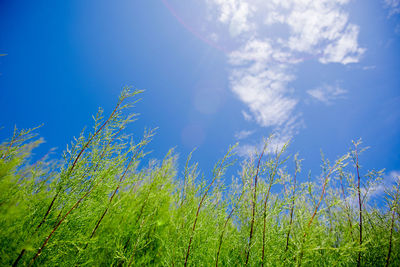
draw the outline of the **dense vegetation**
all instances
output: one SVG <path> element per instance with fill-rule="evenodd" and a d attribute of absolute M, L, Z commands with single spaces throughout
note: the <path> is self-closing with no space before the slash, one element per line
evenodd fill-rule
<path fill-rule="evenodd" d="M 268 146 L 271 139 L 266 140 L 264 150 L 241 162 L 235 155 L 235 146 L 231 147 L 211 172 L 200 172 L 189 156 L 181 172 L 177 170 L 177 157 L 172 149 L 161 161 L 147 159 L 146 147 L 153 135 L 153 131 L 145 131 L 140 140 L 123 132 L 126 125 L 134 120 L 136 115 L 127 113 L 131 105 L 126 98 L 136 97 L 139 91 L 130 92 L 126 87 L 111 115 L 103 117 L 103 111 L 99 110 L 90 133 L 84 132 L 68 146 L 61 161 L 55 161 L 46 156 L 35 162 L 31 163 L 31 151 L 41 143 L 32 130 L 15 131 L 13 137 L 0 145 L 0 266 L 43 266 L 100 266 L 160 265 L 165 266 L 242 266 L 282 265 L 297 266 L 365 266 L 400 265 L 399 200 L 398 184 L 381 194 L 387 200 L 378 207 L 372 207 L 368 195 L 382 175 L 383 171 L 366 171 L 359 166 L 360 142 L 355 142 L 350 151 L 332 163 L 323 159 L 321 175 L 312 179 L 301 171 L 301 159 L 296 155 L 289 155 L 285 147 L 272 153 Z M 240 170 L 232 179 L 225 178 L 228 167 Z"/>

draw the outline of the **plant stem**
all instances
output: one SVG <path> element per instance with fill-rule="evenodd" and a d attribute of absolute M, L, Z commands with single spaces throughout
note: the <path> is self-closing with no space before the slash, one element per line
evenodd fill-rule
<path fill-rule="evenodd" d="M 327 183 L 328 185 L 329 178 L 332 173 L 333 172 L 337 165 L 337 162 L 329 171 L 327 175 L 325 176 L 324 181 L 324 182 L 320 198 L 309 221 L 307 226 L 310 227 L 318 210 L 320 205 L 321 205 L 323 198 L 325 194 Z M 306 236 L 306 232 L 305 231 L 304 236 Z"/>
<path fill-rule="evenodd" d="M 269 184 L 268 190 L 264 201 L 263 221 L 263 230 L 262 249 L 262 259 L 261 266 L 264 266 L 265 248 L 265 242 L 266 222 L 266 212 L 267 204 L 269 197 L 271 188 L 274 181 L 275 176 L 279 165 L 279 161 L 280 157 L 283 152 L 283 149 L 279 154 L 278 152 L 275 161 L 275 165 L 273 171 L 270 175 Z"/>
<path fill-rule="evenodd" d="M 67 174 L 67 178 L 71 175 L 73 170 L 76 165 L 77 162 L 83 153 L 86 148 L 87 148 L 94 138 L 108 123 L 115 113 L 121 104 L 123 100 L 123 99 L 119 100 L 116 106 L 113 111 L 109 117 L 103 124 L 89 139 L 79 153 L 75 159 L 70 169 Z M 60 189 L 58 189 L 49 206 L 43 218 L 37 228 L 40 228 L 41 226 L 46 220 L 58 196 L 62 189 L 61 187 Z"/>
<path fill-rule="evenodd" d="M 396 209 L 396 208 L 398 204 L 399 192 L 400 185 L 400 181 L 399 179 L 397 189 L 394 201 L 393 200 L 392 209 L 393 209 L 391 221 L 390 235 L 389 242 L 389 247 L 386 262 L 386 267 L 388 267 L 390 262 L 391 253 L 392 249 L 392 244 L 393 232 Z"/>
<path fill-rule="evenodd" d="M 224 224 L 224 226 L 221 234 L 219 240 L 219 244 L 216 256 L 216 267 L 218 266 L 218 262 L 220 253 L 221 245 L 222 247 L 223 238 L 225 233 L 226 227 L 235 210 L 241 199 L 244 194 L 245 190 L 245 185 L 243 185 L 243 189 L 241 194 L 237 202 L 230 212 Z"/>
<path fill-rule="evenodd" d="M 252 205 L 252 216 L 250 230 L 249 240 L 248 249 L 246 255 L 246 260 L 245 265 L 247 266 L 249 259 L 250 252 L 253 234 L 254 228 L 255 217 L 255 213 L 257 198 L 257 194 L 256 196 L 257 190 L 256 192 L 257 188 L 258 177 L 260 165 L 261 160 L 264 154 L 265 150 L 267 146 L 267 142 L 266 142 L 260 155 L 258 160 L 256 174 L 254 180 L 254 187 Z"/>
<path fill-rule="evenodd" d="M 217 170 L 214 174 L 214 176 L 212 181 L 207 188 L 202 197 L 198 206 L 196 213 L 195 219 L 193 224 L 191 233 L 186 254 L 184 265 L 186 267 L 188 262 L 188 257 L 189 259 L 191 245 L 196 227 L 197 222 L 200 210 L 205 199 L 208 193 L 216 179 L 219 177 L 223 169 L 223 164 L 230 154 L 233 148 L 230 148 L 228 152 L 221 161 Z"/>
<path fill-rule="evenodd" d="M 22 258 L 26 251 L 26 249 L 22 249 L 18 257 L 14 262 L 12 266 L 15 267 L 17 266 L 21 258 Z"/>
<path fill-rule="evenodd" d="M 354 241 L 353 233 L 352 228 L 353 228 L 350 215 L 350 208 L 347 203 L 346 198 L 345 192 L 342 179 L 342 175 L 340 175 L 340 182 L 342 193 L 343 199 L 345 206 L 347 216 L 349 224 L 350 230 L 350 234 L 353 241 Z"/>
<path fill-rule="evenodd" d="M 297 265 L 300 266 L 302 261 L 302 258 L 304 254 L 303 247 L 305 242 L 306 234 L 307 236 L 307 231 L 310 227 L 318 211 L 320 205 L 321 205 L 323 198 L 325 194 L 327 183 L 328 185 L 329 178 L 333 172 L 339 164 L 344 159 L 342 158 L 338 160 L 337 160 L 334 166 L 331 167 L 328 172 L 324 179 L 323 187 L 322 190 L 320 198 L 318 202 L 315 207 L 314 211 L 307 225 L 307 227 L 305 231 L 304 232 L 302 240 L 301 245 L 300 255 L 299 256 Z"/>
<path fill-rule="evenodd" d="M 70 213 L 93 191 L 93 189 L 99 184 L 97 183 L 76 202 L 71 208 L 62 218 L 56 225 L 51 232 L 47 237 L 42 245 L 38 250 L 34 257 L 32 259 L 29 265 L 30 266 L 32 266 L 34 262 L 38 257 L 47 244 L 49 240 L 56 231 L 61 224 Z"/>
<path fill-rule="evenodd" d="M 131 159 L 128 164 L 128 165 L 125 170 L 119 181 L 117 186 L 113 192 L 109 200 L 109 204 L 110 206 L 116 193 L 120 187 L 121 184 L 124 178 L 132 163 L 136 157 L 134 156 L 133 155 Z M 109 209 L 109 205 L 104 211 L 98 221 L 96 225 L 92 231 L 91 236 L 90 234 L 89 240 L 94 236 L 101 222 L 108 211 Z M 87 242 L 84 248 L 85 250 L 89 244 Z"/>
<path fill-rule="evenodd" d="M 293 191 L 291 207 L 290 211 L 290 215 L 289 228 L 286 239 L 286 244 L 285 251 L 289 250 L 288 249 L 289 243 L 289 239 L 292 225 L 293 221 L 293 217 L 295 202 L 296 184 L 297 167 L 296 165 L 296 168 L 293 181 Z M 297 161 L 296 164 L 297 165 Z"/>
<path fill-rule="evenodd" d="M 362 243 L 362 231 L 363 223 L 362 210 L 361 191 L 361 185 L 359 171 L 358 151 L 358 143 L 354 143 L 355 147 L 355 160 L 357 176 L 357 191 L 358 195 L 359 213 L 359 241 L 360 249 L 361 249 Z M 357 265 L 359 267 L 361 264 L 361 250 L 360 250 L 358 254 Z"/>

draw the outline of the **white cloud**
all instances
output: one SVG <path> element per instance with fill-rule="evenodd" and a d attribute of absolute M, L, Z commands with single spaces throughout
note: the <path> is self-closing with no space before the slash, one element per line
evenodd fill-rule
<path fill-rule="evenodd" d="M 384 175 L 382 181 L 372 184 L 372 185 L 369 189 L 368 193 L 368 197 L 367 201 L 373 199 L 380 198 L 388 190 L 390 190 L 397 180 L 398 181 L 400 178 L 400 171 L 398 170 L 394 170 Z M 364 187 L 362 190 L 365 195 L 366 190 Z"/>
<path fill-rule="evenodd" d="M 303 52 L 318 56 L 321 56 L 320 61 L 322 63 L 338 62 L 344 64 L 358 62 L 360 57 L 366 50 L 359 47 L 357 40 L 359 30 L 357 26 L 348 22 L 348 13 L 343 10 L 343 5 L 347 3 L 347 0 L 316 0 L 312 1 L 306 0 L 291 0 L 289 1 L 271 1 L 266 7 L 267 17 L 264 22 L 268 25 L 276 23 L 286 24 L 289 28 L 288 38 L 280 41 L 281 46 L 286 46 L 293 52 Z"/>
<path fill-rule="evenodd" d="M 395 28 L 395 33 L 399 35 L 400 35 L 400 23 L 398 23 Z"/>
<path fill-rule="evenodd" d="M 290 83 L 296 79 L 294 74 L 298 64 L 302 62 L 302 58 L 309 57 L 318 59 L 322 64 L 335 63 L 346 64 L 358 62 L 365 51 L 358 43 L 359 27 L 349 22 L 349 14 L 345 10 L 345 6 L 350 0 L 205 0 L 214 16 L 214 20 L 229 33 L 233 50 L 228 56 L 231 67 L 230 74 L 230 85 L 232 90 L 242 102 L 246 104 L 249 112 L 242 111 L 246 120 L 254 119 L 260 126 L 272 128 L 274 132 L 283 131 L 278 134 L 284 141 L 293 137 L 297 130 L 288 131 L 284 126 L 290 123 L 296 127 L 301 127 L 302 123 L 293 123 L 293 119 L 302 121 L 296 109 L 299 101 L 294 95 Z M 311 96 L 327 104 L 344 95 L 345 91 L 337 87 L 327 87 L 307 91 Z M 251 151 L 255 146 L 242 147 L 243 151 Z M 279 24 L 279 31 L 274 31 L 275 24 Z"/>
<path fill-rule="evenodd" d="M 389 16 L 389 18 L 395 15 L 396 15 L 400 14 L 400 0 L 384 0 L 384 7 L 389 10 L 388 18 Z M 396 34 L 400 34 L 400 23 L 397 23 L 395 27 L 394 31 Z"/>
<path fill-rule="evenodd" d="M 357 39 L 359 31 L 359 27 L 354 25 L 350 25 L 346 30 L 335 42 L 329 44 L 323 51 L 323 55 L 320 59 L 320 63 L 340 63 L 345 64 L 358 62 L 361 56 L 365 52 L 365 48 L 359 48 L 357 44 Z"/>
<path fill-rule="evenodd" d="M 245 111 L 242 111 L 242 114 L 245 120 L 250 121 L 252 120 L 252 116 Z"/>
<path fill-rule="evenodd" d="M 365 66 L 361 68 L 364 70 L 372 70 L 376 69 L 376 65 L 368 65 L 370 66 Z"/>
<path fill-rule="evenodd" d="M 363 197 L 367 193 L 366 198 L 365 196 L 364 203 L 366 204 L 366 208 L 373 207 L 377 200 L 379 202 L 384 199 L 383 197 L 387 191 L 391 191 L 396 182 L 400 180 L 400 170 L 394 170 L 388 173 L 387 173 L 382 176 L 382 180 L 375 181 L 371 181 L 371 183 L 368 188 L 365 186 L 361 188 L 361 194 Z M 347 200 L 351 207 L 358 210 L 358 198 L 354 190 L 353 194 L 347 197 Z M 379 206 L 383 209 L 382 201 Z"/>
<path fill-rule="evenodd" d="M 246 67 L 236 69 L 232 71 L 231 78 L 231 85 L 232 89 L 236 94 L 249 108 L 256 121 L 262 126 L 279 126 L 289 119 L 290 115 L 298 101 L 284 94 L 288 91 L 286 87 L 287 83 L 294 78 L 286 72 L 286 66 L 270 66 L 270 69 L 262 62 L 256 60 Z"/>
<path fill-rule="evenodd" d="M 240 131 L 236 133 L 235 134 L 235 138 L 239 140 L 245 139 L 252 135 L 256 131 L 252 130 L 253 131 L 247 130 L 244 130 Z"/>
<path fill-rule="evenodd" d="M 337 99 L 342 98 L 343 98 L 347 92 L 347 91 L 337 86 L 325 85 L 322 86 L 314 89 L 312 89 L 307 91 L 308 94 L 315 99 L 324 103 L 328 105 L 333 103 L 332 102 Z"/>
<path fill-rule="evenodd" d="M 256 39 L 252 39 L 245 43 L 244 47 L 242 47 L 237 50 L 232 52 L 229 56 L 230 63 L 234 65 L 245 65 L 256 61 L 264 63 L 270 61 L 273 53 L 271 45 L 268 41 L 261 41 Z"/>
<path fill-rule="evenodd" d="M 263 143 L 255 145 L 248 144 L 240 145 L 237 147 L 235 152 L 236 152 L 238 156 L 246 158 L 250 158 L 251 156 L 255 154 L 262 149 Z"/>
<path fill-rule="evenodd" d="M 272 132 L 272 136 L 268 142 L 268 146 L 264 154 L 272 154 L 276 152 L 281 150 L 285 144 L 289 143 L 292 139 L 298 132 L 300 128 L 304 127 L 304 124 L 302 120 L 299 115 L 293 117 L 283 125 L 280 127 L 276 127 Z M 236 149 L 237 155 L 248 158 L 256 153 L 260 153 L 264 146 L 266 140 L 262 140 L 261 142 L 255 143 L 240 144 Z"/>
<path fill-rule="evenodd" d="M 239 156 L 247 158 L 249 158 L 255 155 L 255 154 L 259 154 L 264 147 L 265 143 L 262 141 L 255 144 L 248 144 L 240 145 L 236 148 L 236 152 Z M 290 141 L 289 140 L 279 139 L 275 139 L 275 138 L 270 140 L 268 145 L 264 154 L 273 154 L 281 150 L 286 143 Z"/>
<path fill-rule="evenodd" d="M 395 15 L 400 13 L 400 0 L 384 0 L 384 3 L 386 7 L 390 9 L 389 14 L 389 16 Z"/>
<path fill-rule="evenodd" d="M 295 78 L 288 72 L 288 65 L 284 63 L 279 63 L 279 60 L 286 61 L 285 55 L 272 47 L 268 40 L 260 41 L 262 40 L 253 39 L 240 48 L 229 55 L 229 60 L 233 67 L 230 78 L 232 90 L 249 108 L 256 121 L 262 126 L 279 126 L 289 119 L 292 111 L 297 104 L 297 100 L 287 96 L 287 84 Z"/>
<path fill-rule="evenodd" d="M 229 31 L 232 37 L 235 37 L 241 34 L 250 30 L 252 26 L 248 20 L 248 18 L 251 14 L 247 1 L 235 0 L 213 0 L 207 2 L 211 3 L 214 2 L 219 9 L 219 13 L 218 20 L 222 23 L 227 24 L 229 28 Z"/>
<path fill-rule="evenodd" d="M 292 50 L 296 51 L 314 53 L 319 50 L 320 50 L 318 46 L 324 41 L 332 41 L 340 37 L 346 25 L 349 16 L 338 9 L 329 10 L 329 8 L 322 5 L 312 5 L 307 8 L 300 5 L 295 7 L 288 17 L 287 22 L 291 30 L 291 35 L 289 39 L 289 46 Z"/>

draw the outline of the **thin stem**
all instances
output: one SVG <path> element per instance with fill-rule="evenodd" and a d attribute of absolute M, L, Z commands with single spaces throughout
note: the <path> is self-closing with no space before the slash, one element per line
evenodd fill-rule
<path fill-rule="evenodd" d="M 344 158 L 344 157 L 336 161 L 335 165 L 330 168 L 326 176 L 325 176 L 322 190 L 320 198 L 318 202 L 315 207 L 314 211 L 307 225 L 307 227 L 305 231 L 304 232 L 301 244 L 301 247 L 298 259 L 298 261 L 297 265 L 301 267 L 302 260 L 304 253 L 303 247 L 305 242 L 306 234 L 307 236 L 307 231 L 310 227 L 315 217 L 322 202 L 323 198 L 325 194 L 327 183 L 328 185 L 329 178 L 338 165 L 341 163 Z"/>
<path fill-rule="evenodd" d="M 264 201 L 263 221 L 263 230 L 262 249 L 262 260 L 261 265 L 264 266 L 265 248 L 265 242 L 266 222 L 266 212 L 267 204 L 269 197 L 271 188 L 274 181 L 275 176 L 279 165 L 279 161 L 280 157 L 283 152 L 283 148 L 282 150 L 279 154 L 278 152 L 275 161 L 275 165 L 273 171 L 270 175 L 269 184 L 268 190 Z"/>
<path fill-rule="evenodd" d="M 290 234 L 291 233 L 291 229 L 293 221 L 293 217 L 295 202 L 296 184 L 296 182 L 297 168 L 296 168 L 293 181 L 293 190 L 292 201 L 290 210 L 290 214 L 289 229 L 287 234 L 286 243 L 285 251 L 287 251 L 288 250 Z M 297 161 L 296 164 L 297 166 Z"/>
<path fill-rule="evenodd" d="M 127 166 L 122 176 L 121 176 L 117 186 L 110 197 L 109 201 L 109 205 L 104 211 L 98 221 L 96 225 L 92 231 L 91 236 L 90 234 L 89 241 L 94 236 L 101 222 L 108 211 L 113 199 L 117 192 L 129 169 L 132 163 L 136 157 L 136 152 L 132 157 Z M 89 244 L 87 242 L 84 248 L 85 250 Z"/>
<path fill-rule="evenodd" d="M 83 153 L 84 151 L 89 145 L 93 139 L 108 123 L 114 115 L 117 110 L 121 104 L 124 98 L 123 98 L 118 101 L 118 102 L 116 106 L 113 111 L 109 117 L 103 124 L 89 139 L 79 153 L 75 159 L 70 169 L 67 174 L 68 178 L 71 174 L 77 162 Z M 53 198 L 49 206 L 48 207 L 46 212 L 43 218 L 37 228 L 40 228 L 42 225 L 46 220 L 58 196 L 62 189 L 60 188 L 59 188 Z"/>
<path fill-rule="evenodd" d="M 195 219 L 193 224 L 191 233 L 186 254 L 184 265 L 186 267 L 187 265 L 190 253 L 191 245 L 196 227 L 197 222 L 200 210 L 205 199 L 208 193 L 216 179 L 220 176 L 222 171 L 223 171 L 223 164 L 230 154 L 233 148 L 234 147 L 230 148 L 228 152 L 221 161 L 217 170 L 214 174 L 213 180 L 212 181 L 207 188 L 202 197 L 198 206 L 196 213 Z"/>
<path fill-rule="evenodd" d="M 395 218 L 396 208 L 398 204 L 399 193 L 400 185 L 400 181 L 399 179 L 396 193 L 395 198 L 392 205 L 393 213 L 392 211 L 391 225 L 389 243 L 389 247 L 386 262 L 386 267 L 388 267 L 390 262 L 391 253 L 392 249 L 392 245 L 393 231 Z"/>
<path fill-rule="evenodd" d="M 255 218 L 255 213 L 257 198 L 257 187 L 258 177 L 260 165 L 261 160 L 263 156 L 268 143 L 266 142 L 260 155 L 258 160 L 256 174 L 254 180 L 254 187 L 252 203 L 252 216 L 250 230 L 249 241 L 248 248 L 246 256 L 246 260 L 245 265 L 247 265 L 248 264 L 253 235 Z"/>
<path fill-rule="evenodd" d="M 352 240 L 354 241 L 353 233 L 352 228 L 353 228 L 350 215 L 350 209 L 346 200 L 346 197 L 344 188 L 342 179 L 342 175 L 340 175 L 340 182 L 342 193 L 343 199 L 345 206 L 347 216 L 350 229 L 350 232 Z"/>
<path fill-rule="evenodd" d="M 187 158 L 185 166 L 184 176 L 183 189 L 182 188 L 181 202 L 180 206 L 182 206 L 184 202 L 184 200 L 186 196 L 186 191 L 189 175 L 189 162 L 195 149 L 193 149 L 190 153 L 188 157 Z"/>
<path fill-rule="evenodd" d="M 19 255 L 15 261 L 14 262 L 12 266 L 13 267 L 19 266 L 18 265 L 18 264 L 21 259 L 25 253 L 26 251 L 26 249 L 22 249 Z"/>
<path fill-rule="evenodd" d="M 128 267 L 130 267 L 132 265 L 135 253 L 136 253 L 136 250 L 139 240 L 137 240 L 133 249 L 132 256 L 131 254 L 130 260 L 128 264 Z M 139 231 L 141 229 L 144 224 L 145 220 L 146 219 L 143 219 L 139 227 Z"/>
<path fill-rule="evenodd" d="M 102 180 L 101 178 L 96 184 L 92 186 L 92 188 L 83 195 L 71 208 L 58 222 L 51 232 L 47 237 L 42 245 L 38 250 L 34 257 L 32 259 L 29 265 L 30 267 L 38 257 L 47 244 L 49 240 L 56 231 L 58 228 L 69 214 L 90 194 L 102 181 L 104 178 L 104 176 Z"/>
<path fill-rule="evenodd" d="M 6 152 L 2 157 L 1 159 L 5 159 L 7 157 L 7 153 L 8 154 L 16 139 L 17 138 L 16 135 L 17 129 L 15 124 L 12 140 L 11 138 L 11 140 L 8 148 Z M 19 134 L 18 137 L 20 136 Z"/>
<path fill-rule="evenodd" d="M 103 128 L 107 125 L 110 120 L 114 115 L 117 110 L 121 104 L 123 100 L 123 98 L 120 100 L 119 100 L 116 106 L 109 117 L 108 118 L 103 124 L 89 139 L 81 150 L 75 159 L 69 172 L 67 176 L 69 176 L 72 172 L 76 164 L 80 157 L 83 153 L 86 148 L 88 147 L 91 142 Z"/>
<path fill-rule="evenodd" d="M 358 143 L 355 143 L 355 155 L 357 178 L 357 191 L 358 195 L 359 213 L 359 244 L 361 249 L 362 244 L 362 233 L 363 223 L 362 210 L 361 191 L 361 185 L 359 171 L 358 148 L 357 150 Z M 361 264 L 361 250 L 360 250 L 358 254 L 357 265 L 359 267 Z"/>
<path fill-rule="evenodd" d="M 145 200 L 144 200 L 139 212 L 139 214 L 136 220 L 134 225 L 136 226 L 138 222 L 141 218 L 143 214 L 145 208 L 148 202 L 150 195 L 152 191 L 155 180 L 154 178 L 153 180 L 146 195 Z M 130 242 L 130 240 L 131 234 L 130 234 L 124 246 L 123 250 L 125 251 L 127 248 Z"/>
<path fill-rule="evenodd" d="M 337 166 L 337 162 L 329 171 L 327 175 L 325 176 L 322 191 L 319 200 L 309 221 L 307 226 L 310 227 L 319 208 L 322 202 L 323 198 L 325 194 L 327 183 L 328 185 L 329 178 L 332 173 L 336 167 Z M 306 232 L 305 231 L 304 236 L 306 236 Z"/>
<path fill-rule="evenodd" d="M 245 189 L 245 185 L 243 185 L 243 189 L 239 198 L 237 202 L 230 212 L 224 224 L 224 226 L 221 235 L 220 235 L 218 248 L 216 256 L 216 267 L 218 266 L 218 262 L 221 248 L 223 240 L 223 239 L 227 225 L 233 214 L 235 210 L 240 202 L 243 195 L 244 195 Z"/>
<path fill-rule="evenodd" d="M 89 195 L 99 183 L 100 181 L 98 183 L 94 185 L 91 189 L 82 196 L 71 208 L 62 218 L 56 225 L 51 232 L 47 237 L 42 245 L 38 250 L 34 257 L 32 259 L 29 265 L 30 266 L 32 266 L 34 262 L 38 257 L 47 244 L 49 240 L 56 231 L 58 228 L 69 214 Z"/>

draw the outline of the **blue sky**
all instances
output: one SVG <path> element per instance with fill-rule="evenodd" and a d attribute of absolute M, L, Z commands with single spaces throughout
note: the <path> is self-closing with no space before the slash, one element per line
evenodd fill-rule
<path fill-rule="evenodd" d="M 229 145 L 239 141 L 238 153 L 244 157 L 262 144 L 262 138 L 275 133 L 275 147 L 291 139 L 290 153 L 300 152 L 306 169 L 311 169 L 316 176 L 319 172 L 320 149 L 332 160 L 348 151 L 352 140 L 362 138 L 365 145 L 371 147 L 360 159 L 365 168 L 386 169 L 387 174 L 399 173 L 400 166 L 400 0 L 369 1 L 353 0 L 207 0 L 89 1 L 0 1 L 0 54 L 7 54 L 0 57 L 0 136 L 3 140 L 11 135 L 13 127 L 28 128 L 45 123 L 38 133 L 47 141 L 36 153 L 43 154 L 54 146 L 59 154 L 84 126 L 92 123 L 91 117 L 99 106 L 110 112 L 122 87 L 127 85 L 146 90 L 135 110 L 141 114 L 138 120 L 127 130 L 139 136 L 145 127 L 159 127 L 150 148 L 154 150 L 152 157 L 162 158 L 172 146 L 181 155 L 181 164 L 192 148 L 199 147 L 193 157 L 207 171 L 224 153 Z"/>

